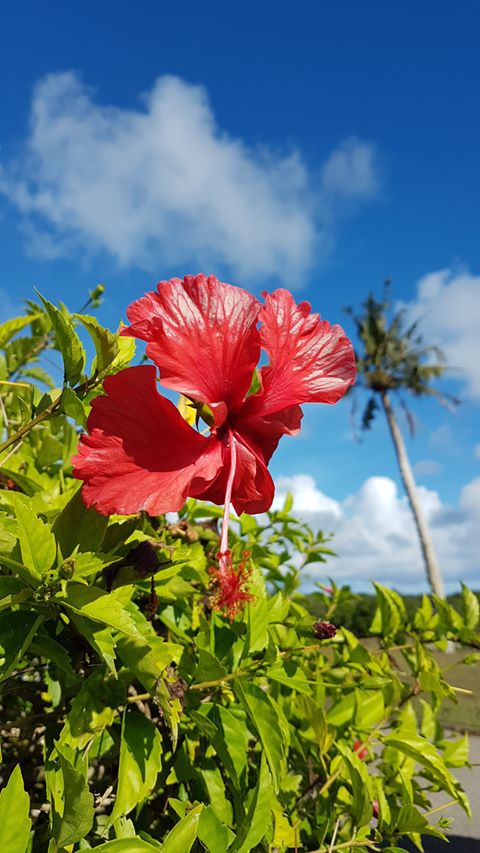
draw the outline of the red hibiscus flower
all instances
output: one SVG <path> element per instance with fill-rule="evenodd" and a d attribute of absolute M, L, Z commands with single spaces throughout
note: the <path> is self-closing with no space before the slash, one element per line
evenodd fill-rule
<path fill-rule="evenodd" d="M 219 282 L 215 277 L 200 275 L 160 282 L 156 293 L 149 293 L 129 306 L 126 312 L 131 325 L 120 332 L 147 341 L 147 355 L 159 369 L 161 384 L 190 398 L 209 421 L 210 435 L 202 435 L 184 420 L 174 404 L 157 392 L 157 372 L 154 366 L 134 366 L 104 380 L 105 395 L 94 399 L 88 422 L 89 435 L 83 435 L 74 462 L 74 475 L 84 481 L 82 496 L 86 504 L 104 514 L 129 514 L 143 510 L 153 515 L 180 509 L 188 496 L 226 505 L 220 552 L 220 570 L 227 565 L 229 504 L 238 512 L 259 513 L 270 509 L 275 489 L 267 465 L 282 435 L 298 433 L 302 416 L 301 402 L 336 403 L 355 380 L 355 360 L 352 346 L 340 326 L 332 326 L 312 312 L 308 302 L 296 304 L 291 294 L 283 288 L 266 295 L 264 305 L 242 288 Z M 268 356 L 268 365 L 258 368 L 258 391 L 249 394 L 262 347 Z"/>

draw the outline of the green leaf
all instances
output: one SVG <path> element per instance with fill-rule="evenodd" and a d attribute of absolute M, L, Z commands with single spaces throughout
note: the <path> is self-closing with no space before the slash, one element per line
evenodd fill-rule
<path fill-rule="evenodd" d="M 225 784 L 221 772 L 214 762 L 204 758 L 203 766 L 200 766 L 198 771 L 204 782 L 212 808 L 219 820 L 224 824 L 230 826 L 232 823 L 232 807 L 230 802 L 227 798 Z"/>
<path fill-rule="evenodd" d="M 163 853 L 189 853 L 198 834 L 198 827 L 200 816 L 204 808 L 203 804 L 198 804 L 189 811 L 175 826 L 168 834 L 160 848 Z"/>
<path fill-rule="evenodd" d="M 39 294 L 41 300 L 47 312 L 50 319 L 57 343 L 62 355 L 64 364 L 64 376 L 66 381 L 73 385 L 77 383 L 81 376 L 85 368 L 86 358 L 85 352 L 82 344 L 69 317 L 57 308 L 48 300 Z"/>
<path fill-rule="evenodd" d="M 0 613 L 0 680 L 5 680 L 21 661 L 33 638 L 44 618 L 31 611 L 17 611 Z"/>
<path fill-rule="evenodd" d="M 97 851 L 101 851 L 101 853 L 151 853 L 151 851 L 158 853 L 159 849 L 158 845 L 153 845 L 137 836 L 134 838 L 128 838 L 112 840 L 94 848 Z"/>
<path fill-rule="evenodd" d="M 131 337 L 125 337 L 118 334 L 114 334 L 100 325 L 94 316 L 76 314 L 76 318 L 82 323 L 92 337 L 96 351 L 95 374 L 99 376 L 118 372 L 129 364 L 135 352 L 135 340 Z"/>
<path fill-rule="evenodd" d="M 377 594 L 377 609 L 370 629 L 372 633 L 381 634 L 385 637 L 394 637 L 405 624 L 407 617 L 404 602 L 399 594 L 377 583 L 373 583 Z"/>
<path fill-rule="evenodd" d="M 121 697 L 115 694 L 119 692 L 111 689 L 116 685 L 105 681 L 101 666 L 85 681 L 77 695 L 72 699 L 71 708 L 65 719 L 65 723 L 59 738 L 59 744 L 65 743 L 74 750 L 81 750 L 107 727 L 112 723 L 115 717 L 117 705 L 121 703 Z"/>
<path fill-rule="evenodd" d="M 188 713 L 190 718 L 197 723 L 200 733 L 206 737 L 215 750 L 224 767 L 235 787 L 239 789 L 239 779 L 246 767 L 248 741 L 250 736 L 244 719 L 240 719 L 232 711 L 222 706 L 204 703 L 198 711 L 192 710 Z"/>
<path fill-rule="evenodd" d="M 115 640 L 113 634 L 112 629 L 101 625 L 72 611 L 70 618 L 80 633 L 97 652 L 100 657 L 105 663 L 110 671 L 116 675 L 115 660 Z"/>
<path fill-rule="evenodd" d="M 215 656 L 203 649 L 200 649 L 198 655 L 198 663 L 195 675 L 195 682 L 211 681 L 223 679 L 227 674 L 227 670 Z"/>
<path fill-rule="evenodd" d="M 362 826 L 368 824 L 372 816 L 372 806 L 373 792 L 371 786 L 371 780 L 367 768 L 362 760 L 345 745 L 339 742 L 338 748 L 341 755 L 343 756 L 352 788 L 352 813 L 357 825 Z"/>
<path fill-rule="evenodd" d="M 235 837 L 231 830 L 221 822 L 214 812 L 213 808 L 209 805 L 202 810 L 198 825 L 198 838 L 205 846 L 210 853 L 225 853 L 232 841 Z"/>
<path fill-rule="evenodd" d="M 272 799 L 272 779 L 263 753 L 260 765 L 260 771 L 255 791 L 246 815 L 239 828 L 237 837 L 229 848 L 229 853 L 247 853 L 261 842 L 269 828 L 271 821 Z"/>
<path fill-rule="evenodd" d="M 33 578 L 38 582 L 51 569 L 56 556 L 56 545 L 55 538 L 46 523 L 42 521 L 32 509 L 24 496 L 19 494 L 14 496 L 14 505 L 18 528 L 18 535 L 23 563 L 31 573 Z"/>
<path fill-rule="evenodd" d="M 302 694 L 311 695 L 311 687 L 302 669 L 295 661 L 277 661 L 274 666 L 269 668 L 266 672 L 267 677 L 272 680 L 284 685 L 292 690 Z"/>
<path fill-rule="evenodd" d="M 95 346 L 96 356 L 95 372 L 99 375 L 104 373 L 108 367 L 112 364 L 119 351 L 118 341 L 120 336 L 112 334 L 108 329 L 101 326 L 95 317 L 88 315 L 76 314 L 75 316 L 87 330 L 91 336 Z"/>
<path fill-rule="evenodd" d="M 86 507 L 81 496 L 80 483 L 78 489 L 57 517 L 52 527 L 52 531 L 57 539 L 63 558 L 69 557 L 76 548 L 83 552 L 95 551 L 100 547 L 108 525 L 108 518 Z"/>
<path fill-rule="evenodd" d="M 350 722 L 352 719 L 356 709 L 356 701 L 354 691 L 346 695 L 338 702 L 337 702 L 330 707 L 327 713 L 327 719 L 328 723 L 336 727 L 340 727 Z"/>
<path fill-rule="evenodd" d="M 124 636 L 118 640 L 118 654 L 122 661 L 133 673 L 147 691 L 154 693 L 158 682 L 166 668 L 173 663 L 178 663 L 183 653 L 183 646 L 174 643 L 164 642 L 160 637 L 150 636 L 135 641 Z"/>
<path fill-rule="evenodd" d="M 126 815 L 149 796 L 153 789 L 159 772 L 161 768 L 162 744 L 162 739 L 155 725 L 146 717 L 134 709 L 125 711 L 122 728 L 117 792 L 114 807 L 109 819 L 109 825 L 122 815 Z"/>
<path fill-rule="evenodd" d="M 52 766 L 52 762 L 46 762 L 46 778 L 50 788 L 52 811 L 52 833 L 59 847 L 65 847 L 81 840 L 89 833 L 92 827 L 94 818 L 94 799 L 88 788 L 83 773 L 75 769 L 67 758 L 57 750 L 58 766 Z"/>
<path fill-rule="evenodd" d="M 10 339 L 26 326 L 41 316 L 38 312 L 37 314 L 31 314 L 11 319 L 0 325 L 0 348 L 3 349 Z"/>
<path fill-rule="evenodd" d="M 242 684 L 238 679 L 235 685 L 235 691 L 262 743 L 271 773 L 275 792 L 278 792 L 284 757 L 284 740 L 280 721 L 276 711 L 271 702 L 268 695 L 255 684 Z"/>
<path fill-rule="evenodd" d="M 61 401 L 61 409 L 66 415 L 74 419 L 77 423 L 83 427 L 86 427 L 87 416 L 82 402 L 73 389 L 68 387 L 63 390 Z"/>
<path fill-rule="evenodd" d="M 464 767 L 469 766 L 469 741 L 468 734 L 466 734 L 458 740 L 447 742 L 443 751 L 443 759 L 447 767 Z"/>
<path fill-rule="evenodd" d="M 154 851 L 158 853 L 159 847 L 151 844 L 137 836 L 138 837 L 132 838 L 118 839 L 110 841 L 95 847 L 95 851 L 101 851 L 101 853 L 150 853 Z"/>
<path fill-rule="evenodd" d="M 302 695 L 296 698 L 296 703 L 300 713 L 310 725 L 313 731 L 320 753 L 322 754 L 328 751 L 332 741 L 332 737 L 329 733 L 326 718 L 323 709 L 309 696 Z"/>
<path fill-rule="evenodd" d="M 355 714 L 355 724 L 361 729 L 368 730 L 385 718 L 385 706 L 382 692 L 379 690 L 369 692 L 358 689 L 355 690 L 356 709 Z"/>
<path fill-rule="evenodd" d="M 478 596 L 462 583 L 462 594 L 464 613 L 465 626 L 471 630 L 475 630 L 479 622 L 480 614 L 480 605 Z"/>
<path fill-rule="evenodd" d="M 31 822 L 29 817 L 30 805 L 30 800 L 24 789 L 23 781 L 20 767 L 18 764 L 11 774 L 7 784 L 0 793 L 0 848 L 3 853 L 25 853 L 30 832 Z"/>
<path fill-rule="evenodd" d="M 385 746 L 393 747 L 402 753 L 412 758 L 424 767 L 439 784 L 455 798 L 468 814 L 471 814 L 468 803 L 457 781 L 448 769 L 442 757 L 437 751 L 435 747 L 421 736 L 402 732 L 401 735 L 394 733 L 384 737 Z"/>
<path fill-rule="evenodd" d="M 42 485 L 21 473 L 7 468 L 2 465 L 2 472 L 3 476 L 13 480 L 13 481 L 27 496 L 32 497 L 42 491 Z"/>
<path fill-rule="evenodd" d="M 68 609 L 92 620 L 109 626 L 134 639 L 141 639 L 141 636 L 130 615 L 121 603 L 116 597 L 116 593 L 107 593 L 103 590 L 87 586 L 72 581 L 66 584 L 66 592 L 56 595 L 56 600 Z"/>
<path fill-rule="evenodd" d="M 42 656 L 52 663 L 67 676 L 70 681 L 75 681 L 76 677 L 69 654 L 65 648 L 48 634 L 44 626 L 42 626 L 35 636 L 30 646 L 31 653 Z"/>

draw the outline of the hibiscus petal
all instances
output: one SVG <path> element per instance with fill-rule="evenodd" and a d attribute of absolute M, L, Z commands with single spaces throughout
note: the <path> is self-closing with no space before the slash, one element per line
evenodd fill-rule
<path fill-rule="evenodd" d="M 73 461 L 75 477 L 84 480 L 83 497 L 88 507 L 94 506 L 103 514 L 129 514 L 144 510 L 153 515 L 180 509 L 188 496 L 199 496 L 216 478 L 223 465 L 224 445 L 213 436 L 205 437 L 196 432 L 181 416 L 173 404 L 158 393 L 156 387 L 156 369 L 152 366 L 130 367 L 104 381 L 106 395 L 94 399 L 88 422 L 90 434 L 82 436 L 77 454 Z"/>
<path fill-rule="evenodd" d="M 265 294 L 265 305 L 260 314 L 262 325 L 260 330 L 261 342 L 269 357 L 269 365 L 261 369 L 262 389 L 252 400 L 252 409 L 258 414 L 274 413 L 292 405 L 307 402 L 336 403 L 355 380 L 356 371 L 354 351 L 351 343 L 340 326 L 332 326 L 326 321 L 321 321 L 320 316 L 312 313 L 308 301 L 296 304 L 291 294 L 286 289 L 279 289 L 271 294 Z"/>
<path fill-rule="evenodd" d="M 242 401 L 250 387 L 253 372 L 260 356 L 260 338 L 256 326 L 261 305 L 253 296 L 241 288 L 219 282 L 214 276 L 196 275 L 159 282 L 158 293 L 150 293 L 130 306 L 126 312 L 132 325 L 121 332 L 148 341 L 147 354 L 159 366 L 162 384 L 194 399 L 213 404 L 224 401 L 229 407 Z"/>
<path fill-rule="evenodd" d="M 270 415 L 247 417 L 250 407 L 247 403 L 252 403 L 252 411 L 254 411 L 255 397 L 250 397 L 244 408 L 241 419 L 237 418 L 235 425 L 238 434 L 251 445 L 256 447 L 257 453 L 261 454 L 263 460 L 267 465 L 280 440 L 283 435 L 295 435 L 299 433 L 303 416 L 302 410 L 299 405 L 292 406 Z"/>

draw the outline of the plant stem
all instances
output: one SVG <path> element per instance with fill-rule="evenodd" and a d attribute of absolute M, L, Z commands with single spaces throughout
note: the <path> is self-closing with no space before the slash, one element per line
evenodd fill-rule
<path fill-rule="evenodd" d="M 0 445 L 0 454 L 21 439 L 30 432 L 33 427 L 47 419 L 51 415 L 58 409 L 63 395 L 61 393 L 58 398 L 55 400 L 40 413 L 35 417 L 23 426 L 2 443 Z"/>
<path fill-rule="evenodd" d="M 454 806 L 459 805 L 458 801 L 452 800 L 444 804 L 436 807 L 424 813 L 424 817 L 428 817 L 445 809 Z"/>
<path fill-rule="evenodd" d="M 342 842 L 333 846 L 318 848 L 311 853 L 330 853 L 330 851 L 344 850 L 353 847 L 369 847 L 374 851 L 378 851 L 380 850 L 375 841 L 365 840 L 351 840 L 346 842 Z"/>

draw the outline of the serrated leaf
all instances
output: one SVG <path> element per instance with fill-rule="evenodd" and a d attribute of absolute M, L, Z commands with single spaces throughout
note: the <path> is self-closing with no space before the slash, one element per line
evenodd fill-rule
<path fill-rule="evenodd" d="M 76 678 L 68 651 L 56 640 L 49 636 L 44 626 L 42 626 L 35 636 L 30 646 L 32 653 L 42 656 L 54 664 L 60 670 L 73 682 Z"/>
<path fill-rule="evenodd" d="M 32 497 L 42 491 L 43 487 L 41 484 L 34 480 L 19 472 L 2 466 L 2 475 L 12 480 L 27 496 Z"/>
<path fill-rule="evenodd" d="M 38 313 L 23 316 L 11 319 L 0 325 L 0 348 L 3 349 L 10 339 L 26 326 L 42 315 Z"/>
<path fill-rule="evenodd" d="M 384 738 L 385 745 L 392 747 L 415 760 L 425 768 L 439 784 L 457 800 L 467 813 L 472 814 L 464 794 L 455 778 L 448 769 L 442 757 L 433 745 L 420 736 L 408 733 L 400 735 L 393 733 Z"/>
<path fill-rule="evenodd" d="M 110 826 L 120 816 L 129 814 L 137 805 L 142 803 L 152 792 L 159 772 L 161 768 L 162 744 L 161 736 L 153 722 L 137 711 L 133 709 L 125 712 L 123 719 L 120 747 L 120 756 L 117 791 L 115 802 L 109 821 Z"/>
<path fill-rule="evenodd" d="M 295 661 L 277 661 L 274 666 L 267 669 L 266 674 L 268 678 L 281 684 L 301 694 L 311 695 L 311 687 L 301 667 Z"/>
<path fill-rule="evenodd" d="M 446 766 L 449 767 L 464 767 L 469 766 L 469 741 L 468 734 L 455 741 L 450 741 L 446 743 L 442 756 Z"/>
<path fill-rule="evenodd" d="M 111 627 L 134 639 L 142 639 L 130 615 L 116 597 L 116 593 L 108 593 L 102 590 L 72 581 L 66 584 L 66 591 L 55 596 L 56 600 L 69 610 L 73 611 L 89 619 Z"/>
<path fill-rule="evenodd" d="M 166 668 L 171 664 L 179 662 L 184 650 L 183 646 L 174 643 L 164 642 L 160 637 L 150 636 L 135 640 L 125 636 L 118 639 L 118 655 L 123 662 L 132 672 L 146 690 L 154 694 L 158 682 Z"/>
<path fill-rule="evenodd" d="M 189 853 L 198 834 L 198 827 L 200 816 L 204 808 L 203 804 L 199 804 L 191 809 L 175 826 L 168 834 L 161 846 L 160 850 L 164 853 L 179 853 L 180 850 L 183 853 Z"/>
<path fill-rule="evenodd" d="M 95 847 L 95 851 L 100 851 L 100 853 L 153 853 L 151 852 L 158 853 L 159 847 L 156 845 L 151 844 L 137 836 L 138 837 L 132 838 L 118 839 L 110 841 Z"/>
<path fill-rule="evenodd" d="M 41 520 L 29 505 L 26 498 L 20 495 L 15 495 L 13 499 L 18 527 L 18 532 L 22 561 L 32 574 L 32 577 L 38 581 L 51 569 L 56 556 L 56 545 L 55 538 L 46 523 Z"/>
<path fill-rule="evenodd" d="M 275 792 L 279 791 L 279 785 L 284 759 L 284 741 L 281 724 L 276 711 L 266 693 L 253 683 L 243 684 L 238 679 L 235 685 L 235 691 L 262 743 L 269 766 Z"/>
<path fill-rule="evenodd" d="M 108 525 L 108 518 L 86 507 L 82 499 L 79 485 L 76 492 L 56 518 L 52 530 L 59 544 L 63 558 L 68 558 L 77 547 L 82 552 L 92 552 L 98 549 L 105 535 Z"/>
<path fill-rule="evenodd" d="M 30 799 L 25 791 L 20 767 L 18 764 L 11 774 L 7 784 L 0 793 L 0 848 L 3 853 L 25 853 L 30 832 L 31 822 L 29 817 L 30 805 Z"/>
<path fill-rule="evenodd" d="M 115 648 L 116 644 L 112 629 L 104 626 L 79 615 L 71 611 L 70 618 L 80 633 L 95 650 L 111 672 L 116 675 L 115 658 Z"/>
<path fill-rule="evenodd" d="M 87 416 L 82 402 L 75 392 L 72 388 L 67 387 L 63 390 L 61 404 L 61 408 L 64 413 L 75 420 L 80 426 L 85 427 L 87 420 Z"/>
<path fill-rule="evenodd" d="M 95 317 L 88 315 L 76 314 L 75 316 L 88 331 L 94 343 L 96 354 L 95 373 L 99 375 L 103 374 L 113 362 L 119 351 L 119 343 L 120 337 L 111 333 L 108 329 L 102 327 Z"/>
<path fill-rule="evenodd" d="M 343 756 L 348 773 L 352 788 L 352 814 L 358 826 L 363 826 L 369 823 L 372 816 L 372 805 L 373 793 L 371 789 L 371 779 L 364 763 L 356 754 L 345 745 L 339 742 L 338 748 L 341 755 Z"/>
<path fill-rule="evenodd" d="M 394 637 L 406 622 L 407 616 L 404 603 L 400 595 L 394 591 L 387 588 L 378 583 L 374 583 L 377 596 L 377 609 L 370 628 L 371 632 L 375 634 L 381 634 L 385 637 Z"/>
<path fill-rule="evenodd" d="M 462 583 L 462 595 L 464 611 L 465 626 L 471 630 L 475 630 L 479 622 L 480 614 L 480 605 L 478 597 L 475 593 Z"/>
<path fill-rule="evenodd" d="M 210 853 L 225 853 L 235 837 L 232 831 L 223 823 L 219 819 L 216 815 L 211 805 L 203 808 L 198 825 L 198 838 L 205 846 Z"/>
<path fill-rule="evenodd" d="M 74 750 L 81 750 L 113 722 L 119 702 L 119 697 L 115 697 L 115 691 L 112 691 L 112 684 L 105 681 L 101 667 L 95 671 L 83 684 L 79 692 L 72 700 L 70 710 L 65 719 L 65 723 L 59 737 L 59 744 L 66 744 Z"/>
<path fill-rule="evenodd" d="M 50 389 L 55 389 L 55 383 L 45 369 L 35 365 L 27 365 L 19 370 L 19 376 L 30 378 L 42 383 Z"/>
<path fill-rule="evenodd" d="M 0 613 L 0 680 L 6 679 L 19 663 L 23 657 L 44 618 L 31 611 L 18 611 Z"/>
<path fill-rule="evenodd" d="M 66 381 L 73 385 L 77 383 L 81 376 L 85 368 L 86 358 L 85 351 L 70 319 L 49 301 L 39 294 L 41 300 L 49 316 L 55 336 L 58 347 L 62 355 L 64 364 L 64 376 Z"/>
<path fill-rule="evenodd" d="M 368 730 L 385 718 L 385 706 L 382 692 L 378 690 L 371 692 L 355 689 L 355 696 L 356 705 L 355 716 L 355 724 L 361 729 Z"/>
<path fill-rule="evenodd" d="M 65 847 L 83 839 L 91 830 L 94 818 L 94 799 L 88 788 L 83 773 L 75 769 L 70 762 L 61 752 L 57 752 L 58 769 L 46 766 L 46 781 L 55 784 L 56 790 L 51 789 L 52 819 L 52 833 L 59 847 Z"/>
<path fill-rule="evenodd" d="M 236 838 L 228 849 L 230 853 L 247 853 L 261 842 L 269 828 L 271 821 L 271 816 L 273 793 L 272 778 L 268 768 L 266 759 L 264 754 L 262 754 L 258 779 L 252 799 L 246 815 L 239 828 Z"/>
<path fill-rule="evenodd" d="M 99 324 L 95 316 L 76 314 L 76 318 L 82 323 L 92 337 L 96 351 L 95 374 L 99 376 L 110 375 L 120 371 L 129 364 L 135 352 L 135 338 L 127 336 L 122 336 L 117 333 L 113 333 Z"/>
<path fill-rule="evenodd" d="M 198 663 L 195 675 L 195 682 L 199 682 L 219 680 L 223 679 L 227 674 L 227 670 L 215 656 L 203 649 L 200 649 L 198 655 Z"/>

